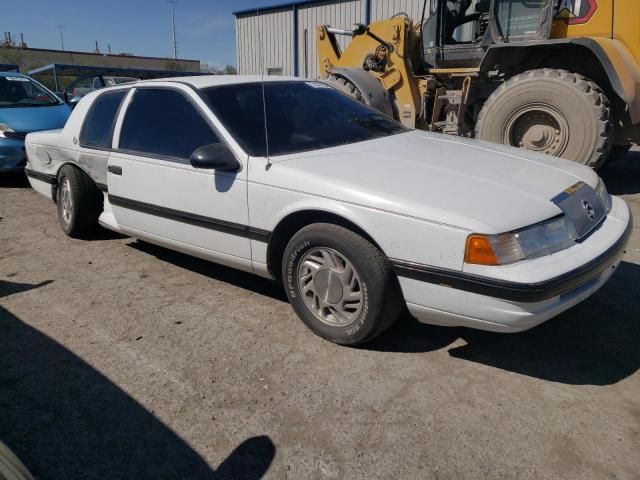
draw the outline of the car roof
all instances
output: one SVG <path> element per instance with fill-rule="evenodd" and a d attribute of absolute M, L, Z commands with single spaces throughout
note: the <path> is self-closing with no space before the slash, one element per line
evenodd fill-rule
<path fill-rule="evenodd" d="M 16 76 L 28 78 L 30 78 L 22 74 L 16 72 L 4 71 L 0 71 L 0 77 L 16 77 Z"/>
<path fill-rule="evenodd" d="M 256 75 L 204 75 L 200 76 L 190 76 L 163 78 L 138 81 L 135 85 L 141 84 L 161 82 L 175 82 L 186 83 L 198 89 L 224 85 L 250 83 L 254 83 L 263 81 L 267 82 L 286 81 L 305 81 L 305 79 L 299 77 Z"/>

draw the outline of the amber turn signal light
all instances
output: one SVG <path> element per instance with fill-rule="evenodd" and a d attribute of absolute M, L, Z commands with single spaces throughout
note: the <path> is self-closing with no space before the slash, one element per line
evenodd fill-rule
<path fill-rule="evenodd" d="M 494 266 L 499 264 L 498 259 L 487 237 L 483 235 L 474 235 L 469 236 L 466 243 L 465 260 L 466 263 L 483 265 L 490 265 Z"/>

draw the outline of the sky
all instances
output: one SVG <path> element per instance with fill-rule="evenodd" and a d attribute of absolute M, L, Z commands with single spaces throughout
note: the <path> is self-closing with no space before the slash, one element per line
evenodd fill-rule
<path fill-rule="evenodd" d="M 29 47 L 59 49 L 61 45 L 58 25 L 63 25 L 64 50 L 94 51 L 96 39 L 101 52 L 107 52 L 107 45 L 110 44 L 112 53 L 126 52 L 146 56 L 173 57 L 170 4 L 168 0 L 106 0 L 102 1 L 50 0 L 36 0 L 20 1 L 0 0 L 0 40 L 4 39 L 4 32 L 10 31 L 18 42 L 20 33 L 24 34 L 25 41 Z M 178 42 L 178 57 L 203 61 L 216 66 L 236 63 L 234 11 L 284 3 L 288 0 L 176 0 L 176 35 Z"/>

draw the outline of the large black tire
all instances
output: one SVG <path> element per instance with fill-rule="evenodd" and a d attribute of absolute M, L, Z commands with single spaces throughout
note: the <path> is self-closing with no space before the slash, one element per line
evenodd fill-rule
<path fill-rule="evenodd" d="M 295 234 L 286 247 L 282 263 L 283 281 L 289 300 L 298 316 L 316 334 L 332 342 L 343 345 L 356 345 L 368 342 L 388 328 L 398 318 L 404 302 L 398 281 L 388 260 L 380 250 L 361 236 L 345 228 L 331 224 L 319 223 L 307 226 Z M 306 264 L 324 262 L 314 273 L 307 273 Z M 319 305 L 315 314 L 309 304 Z M 329 260 L 321 253 L 327 253 Z M 350 274 L 349 265 L 354 273 Z"/>
<path fill-rule="evenodd" d="M 103 208 L 103 195 L 89 176 L 79 169 L 71 165 L 65 165 L 60 170 L 58 177 L 56 200 L 59 222 L 64 232 L 69 236 L 76 238 L 80 238 L 93 234 L 98 227 L 98 220 Z"/>
<path fill-rule="evenodd" d="M 615 145 L 612 149 L 607 163 L 613 162 L 622 158 L 629 152 L 632 147 L 632 144 L 625 144 L 623 145 Z"/>
<path fill-rule="evenodd" d="M 328 84 L 353 98 L 361 103 L 365 103 L 361 92 L 355 85 L 345 78 L 331 74 L 327 77 L 322 79 L 323 82 Z"/>
<path fill-rule="evenodd" d="M 613 124 L 609 99 L 597 84 L 582 75 L 558 69 L 538 69 L 524 72 L 506 81 L 492 93 L 481 110 L 476 125 L 476 138 L 528 149 L 572 160 L 597 169 L 607 161 L 612 145 Z"/>

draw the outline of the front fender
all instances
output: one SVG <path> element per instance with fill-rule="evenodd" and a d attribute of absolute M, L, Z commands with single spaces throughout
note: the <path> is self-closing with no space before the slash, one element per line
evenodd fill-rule
<path fill-rule="evenodd" d="M 561 54 L 568 47 L 577 47 L 585 49 L 600 65 L 605 73 L 610 84 L 611 89 L 627 107 L 632 124 L 640 123 L 640 66 L 626 46 L 619 40 L 603 37 L 579 37 L 573 38 L 550 40 L 539 43 L 526 43 L 500 44 L 492 45 L 488 50 L 480 66 L 480 71 L 485 73 L 490 71 L 506 57 L 512 62 L 516 59 L 526 59 L 536 54 L 543 58 L 548 55 Z"/>
<path fill-rule="evenodd" d="M 284 219 L 293 214 L 306 211 L 317 211 L 329 213 L 352 223 L 368 235 L 380 248 L 387 257 L 458 270 L 462 269 L 464 257 L 465 243 L 469 232 L 466 230 L 350 203 L 262 184 L 252 185 L 249 201 L 250 226 L 273 232 Z M 267 264 L 268 247 L 267 243 L 254 241 L 252 245 L 253 258 L 255 262 Z"/>

